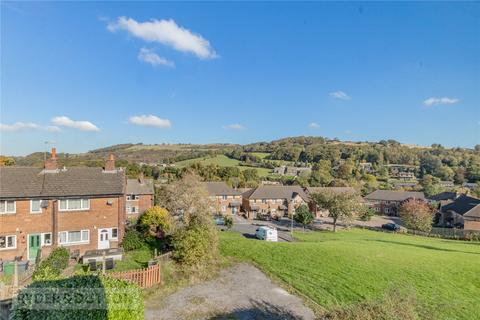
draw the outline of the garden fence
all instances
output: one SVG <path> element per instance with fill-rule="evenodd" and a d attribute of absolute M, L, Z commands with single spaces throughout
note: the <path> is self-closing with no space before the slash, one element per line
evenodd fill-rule
<path fill-rule="evenodd" d="M 161 283 L 161 264 L 157 264 L 144 269 L 138 269 L 120 272 L 116 272 L 108 273 L 107 276 L 118 279 L 126 280 L 135 283 L 142 288 L 148 288 Z"/>

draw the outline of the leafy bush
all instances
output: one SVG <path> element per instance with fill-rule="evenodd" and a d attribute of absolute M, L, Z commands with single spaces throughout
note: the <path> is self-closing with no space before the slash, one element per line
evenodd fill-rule
<path fill-rule="evenodd" d="M 305 226 L 309 225 L 313 222 L 315 218 L 313 214 L 306 205 L 301 205 L 301 206 L 297 208 L 293 217 L 294 220 L 298 223 L 302 224 L 303 228 L 305 228 Z"/>
<path fill-rule="evenodd" d="M 432 228 L 434 213 L 432 209 L 429 205 L 422 201 L 419 201 L 414 199 L 410 199 L 402 204 L 399 209 L 399 215 L 402 220 L 407 228 L 420 231 L 427 232 L 431 232 Z"/>
<path fill-rule="evenodd" d="M 371 208 L 364 208 L 360 213 L 359 217 L 361 221 L 370 221 L 373 216 L 375 215 L 375 211 Z"/>
<path fill-rule="evenodd" d="M 145 212 L 140 218 L 139 222 L 141 226 L 149 231 L 150 235 L 155 236 L 159 236 L 159 234 L 165 235 L 169 233 L 172 229 L 173 225 L 173 221 L 172 217 L 169 212 L 165 209 L 159 206 L 155 206 L 145 211 Z"/>
<path fill-rule="evenodd" d="M 12 319 L 19 319 L 40 320 L 47 319 L 114 319 L 124 320 L 131 319 L 143 319 L 144 307 L 140 289 L 134 284 L 126 281 L 103 277 L 87 275 L 88 276 L 76 276 L 66 279 L 50 281 L 37 281 L 22 290 L 14 301 L 12 309 Z"/>
<path fill-rule="evenodd" d="M 62 247 L 56 247 L 45 260 L 41 261 L 33 273 L 32 278 L 34 281 L 41 280 L 52 280 L 58 278 L 61 274 L 64 269 L 67 268 L 69 260 L 69 252 L 66 248 Z"/>
<path fill-rule="evenodd" d="M 223 217 L 224 221 L 224 224 L 227 229 L 231 229 L 233 225 L 233 218 L 229 216 L 225 216 Z"/>
<path fill-rule="evenodd" d="M 142 247 L 145 243 L 142 237 L 141 233 L 135 230 L 127 230 L 125 234 L 122 243 L 122 247 L 123 247 L 125 251 L 130 251 L 138 249 Z"/>
<path fill-rule="evenodd" d="M 178 230 L 173 236 L 173 241 L 172 243 L 174 250 L 172 258 L 184 266 L 194 269 L 200 269 L 206 266 L 211 262 L 218 258 L 218 234 L 212 223 L 197 217 L 192 217 L 188 225 Z"/>

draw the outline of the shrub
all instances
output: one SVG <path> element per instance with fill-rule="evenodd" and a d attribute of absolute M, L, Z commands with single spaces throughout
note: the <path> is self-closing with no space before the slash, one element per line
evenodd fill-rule
<path fill-rule="evenodd" d="M 361 221 L 370 221 L 373 216 L 375 215 L 375 211 L 371 208 L 364 208 L 360 213 L 359 217 Z"/>
<path fill-rule="evenodd" d="M 141 226 L 145 229 L 149 231 L 150 235 L 154 236 L 158 236 L 159 234 L 166 235 L 172 230 L 173 226 L 173 221 L 172 217 L 169 212 L 165 209 L 159 206 L 155 206 L 145 211 L 145 213 L 141 216 L 139 221 Z"/>
<path fill-rule="evenodd" d="M 140 232 L 139 232 L 135 230 L 128 230 L 125 234 L 122 242 L 122 246 L 126 251 L 130 251 L 138 249 L 142 247 L 145 243 Z"/>
<path fill-rule="evenodd" d="M 224 221 L 224 224 L 227 229 L 231 229 L 233 225 L 233 218 L 229 216 L 225 216 L 223 217 Z"/>
<path fill-rule="evenodd" d="M 212 223 L 202 219 L 194 217 L 192 217 L 188 225 L 180 229 L 174 234 L 172 243 L 174 250 L 172 258 L 184 266 L 193 269 L 200 269 L 206 266 L 211 262 L 218 258 L 218 234 Z"/>
<path fill-rule="evenodd" d="M 310 225 L 314 220 L 314 216 L 313 214 L 306 205 L 301 205 L 301 206 L 297 208 L 293 217 L 294 220 L 298 223 L 302 224 L 303 228 L 305 228 L 305 226 Z"/>
<path fill-rule="evenodd" d="M 69 258 L 69 252 L 66 248 L 62 247 L 56 247 L 45 260 L 41 261 L 33 273 L 32 278 L 34 281 L 41 280 L 52 280 L 58 278 L 61 274 L 64 269 L 68 266 Z"/>
<path fill-rule="evenodd" d="M 407 228 L 421 231 L 425 232 L 429 232 L 432 230 L 432 226 L 434 213 L 432 209 L 425 202 L 416 200 L 414 199 L 410 199 L 401 205 L 399 211 L 399 215 L 402 220 Z"/>
<path fill-rule="evenodd" d="M 76 276 L 66 279 L 50 281 L 36 281 L 21 291 L 13 303 L 12 310 L 13 319 L 41 320 L 46 319 L 115 319 L 123 320 L 132 319 L 143 319 L 144 307 L 140 289 L 134 284 L 126 281 L 103 277 L 87 275 L 88 276 Z"/>

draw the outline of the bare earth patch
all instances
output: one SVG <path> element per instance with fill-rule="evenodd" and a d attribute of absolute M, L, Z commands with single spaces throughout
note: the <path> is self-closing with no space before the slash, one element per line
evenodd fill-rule
<path fill-rule="evenodd" d="M 246 263 L 241 263 L 221 271 L 219 277 L 205 283 L 182 289 L 160 301 L 155 296 L 149 297 L 145 303 L 145 319 L 228 319 L 240 319 L 244 320 L 251 319 L 315 319 L 314 312 L 305 306 L 302 300 L 274 284 L 266 275 L 256 268 Z"/>

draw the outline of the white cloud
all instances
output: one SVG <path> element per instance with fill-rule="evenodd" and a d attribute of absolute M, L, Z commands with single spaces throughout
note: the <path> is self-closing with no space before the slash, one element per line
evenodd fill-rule
<path fill-rule="evenodd" d="M 129 118 L 129 123 L 136 125 L 143 126 L 151 127 L 164 128 L 170 128 L 171 124 L 170 120 L 167 119 L 163 119 L 153 115 L 142 115 L 138 116 L 133 116 Z"/>
<path fill-rule="evenodd" d="M 56 126 L 42 126 L 35 123 L 16 122 L 16 123 L 10 125 L 6 124 L 1 124 L 0 122 L 0 131 L 11 132 L 33 130 L 52 132 L 59 132 L 60 130 L 61 129 Z"/>
<path fill-rule="evenodd" d="M 204 38 L 200 35 L 194 33 L 187 29 L 177 25 L 174 20 L 160 20 L 152 19 L 151 21 L 139 22 L 131 18 L 121 16 L 114 22 L 108 23 L 107 29 L 112 32 L 119 30 L 124 30 L 133 36 L 148 42 L 156 42 L 171 47 L 177 51 L 193 53 L 198 57 L 202 59 L 212 59 L 217 57 L 217 55 L 211 46 L 209 41 Z"/>
<path fill-rule="evenodd" d="M 151 50 L 146 48 L 141 48 L 138 55 L 138 59 L 145 62 L 150 64 L 155 67 L 163 65 L 164 66 L 173 67 L 175 66 L 174 62 L 168 60 L 162 57 L 161 57 Z"/>
<path fill-rule="evenodd" d="M 444 97 L 440 98 L 435 97 L 431 97 L 423 101 L 423 104 L 426 106 L 442 105 L 453 104 L 459 102 L 459 99 L 453 98 Z"/>
<path fill-rule="evenodd" d="M 234 124 L 230 124 L 222 127 L 225 129 L 241 130 L 245 129 L 245 126 L 244 126 L 240 124 L 236 123 Z"/>
<path fill-rule="evenodd" d="M 83 131 L 100 131 L 100 130 L 97 126 L 92 123 L 88 121 L 75 121 L 65 116 L 58 116 L 51 119 L 51 120 L 54 125 L 60 126 L 67 127 L 80 130 Z"/>
<path fill-rule="evenodd" d="M 317 123 L 313 122 L 308 125 L 310 128 L 314 128 L 315 129 L 320 128 L 320 125 Z"/>
<path fill-rule="evenodd" d="M 330 97 L 337 99 L 344 100 L 349 100 L 352 98 L 344 92 L 339 90 L 340 91 L 337 91 L 329 93 Z"/>

